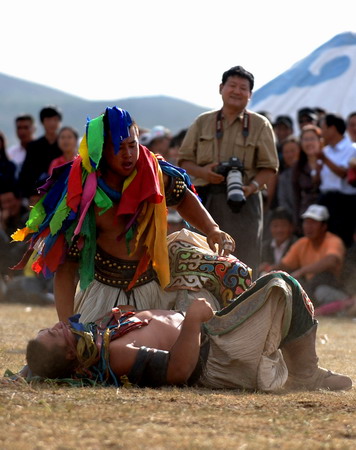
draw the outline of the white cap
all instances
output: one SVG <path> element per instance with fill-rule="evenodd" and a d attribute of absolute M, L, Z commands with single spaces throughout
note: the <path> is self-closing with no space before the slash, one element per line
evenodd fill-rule
<path fill-rule="evenodd" d="M 304 219 L 309 218 L 322 222 L 327 221 L 329 218 L 329 214 L 328 210 L 325 206 L 314 204 L 310 205 L 307 209 L 301 216 Z"/>
<path fill-rule="evenodd" d="M 140 136 L 140 143 L 143 145 L 147 145 L 151 143 L 154 139 L 165 137 L 171 137 L 170 130 L 160 125 L 158 125 L 154 127 L 148 132 L 144 133 Z"/>

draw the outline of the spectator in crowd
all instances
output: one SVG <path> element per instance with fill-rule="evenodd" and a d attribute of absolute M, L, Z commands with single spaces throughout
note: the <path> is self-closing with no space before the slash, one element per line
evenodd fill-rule
<path fill-rule="evenodd" d="M 62 155 L 55 159 L 50 163 L 48 171 L 49 175 L 51 175 L 54 168 L 73 160 L 77 156 L 78 152 L 78 143 L 79 135 L 77 131 L 73 128 L 69 126 L 65 126 L 59 131 L 58 136 L 58 145 L 61 151 L 62 151 Z"/>
<path fill-rule="evenodd" d="M 4 134 L 0 130 L 0 193 L 5 191 L 11 186 L 15 186 L 16 182 L 16 167 L 14 163 L 8 159 L 6 151 L 6 139 Z"/>
<path fill-rule="evenodd" d="M 345 255 L 345 247 L 341 239 L 334 234 L 329 232 L 327 222 L 329 218 L 329 212 L 325 206 L 315 204 L 308 207 L 302 216 L 303 220 L 303 230 L 304 236 L 298 239 L 291 247 L 279 263 L 272 267 L 273 270 L 280 269 L 288 272 L 298 280 L 317 305 L 319 304 L 317 289 L 320 286 L 328 286 L 332 288 L 340 288 L 340 278 L 343 267 Z"/>
<path fill-rule="evenodd" d="M 304 107 L 300 109 L 297 111 L 298 122 L 300 130 L 306 125 L 313 125 L 317 126 L 319 117 L 315 110 L 315 109 L 308 107 Z"/>
<path fill-rule="evenodd" d="M 251 268 L 256 279 L 260 262 L 263 231 L 263 207 L 261 190 L 276 174 L 279 164 L 273 129 L 269 120 L 258 114 L 246 109 L 252 94 L 254 83 L 254 76 L 239 65 L 224 72 L 220 88 L 223 104 L 221 110 L 202 113 L 188 130 L 179 152 L 178 162 L 194 179 L 194 183 L 198 188 L 198 192 L 209 212 L 236 241 L 237 257 Z M 228 200 L 227 195 L 227 177 L 231 167 L 240 167 L 231 174 L 241 179 L 243 196 L 237 196 L 241 201 Z"/>
<path fill-rule="evenodd" d="M 277 190 L 276 197 L 277 205 L 286 209 L 290 214 L 294 215 L 295 207 L 295 200 L 292 179 L 292 172 L 294 166 L 300 158 L 301 148 L 299 139 L 293 135 L 286 138 L 281 147 L 282 161 L 281 166 L 282 168 L 278 174 L 277 183 Z"/>
<path fill-rule="evenodd" d="M 18 178 L 21 168 L 26 156 L 29 143 L 33 141 L 34 137 L 35 129 L 35 122 L 33 116 L 28 114 L 24 114 L 16 117 L 15 121 L 16 133 L 19 140 L 19 143 L 16 144 L 7 149 L 7 153 L 9 160 L 15 163 L 17 169 L 16 172 L 16 177 Z"/>
<path fill-rule="evenodd" d="M 322 122 L 322 121 L 327 113 L 327 112 L 324 108 L 320 107 L 315 107 L 313 108 L 317 116 L 317 126 L 320 127 Z"/>
<path fill-rule="evenodd" d="M 280 160 L 280 170 L 284 169 L 283 168 L 282 150 L 281 150 L 283 143 L 289 136 L 293 135 L 293 121 L 291 117 L 287 115 L 281 115 L 276 117 L 276 119 L 273 125 L 273 129 L 276 137 L 276 144 L 278 153 Z"/>
<path fill-rule="evenodd" d="M 19 228 L 24 227 L 26 222 L 28 218 L 28 214 L 29 210 L 23 203 L 18 191 L 14 185 L 8 185 L 0 194 L 0 202 L 1 220 L 0 218 L 1 227 L 6 233 L 9 237 Z"/>
<path fill-rule="evenodd" d="M 26 248 L 26 244 L 15 245 L 11 245 L 11 235 L 19 228 L 24 227 L 28 217 L 29 211 L 23 204 L 20 196 L 14 185 L 8 185 L 0 194 L 0 223 L 1 235 L 0 244 L 1 274 L 8 276 L 14 274 L 10 272 L 9 268 L 18 262 Z"/>
<path fill-rule="evenodd" d="M 169 151 L 168 161 L 176 166 L 178 158 L 178 153 L 183 141 L 185 136 L 187 132 L 187 129 L 183 129 L 173 136 L 170 142 Z"/>
<path fill-rule="evenodd" d="M 290 212 L 282 207 L 276 207 L 271 214 L 269 224 L 269 228 L 270 238 L 264 239 L 262 250 L 262 262 L 259 268 L 259 275 L 263 275 L 265 273 L 270 271 L 272 267 L 280 263 L 281 259 L 287 252 L 291 246 L 297 239 L 297 237 L 294 233 L 294 228 L 292 216 Z"/>
<path fill-rule="evenodd" d="M 347 180 L 347 172 L 349 165 L 351 159 L 356 157 L 356 143 L 351 143 L 349 139 L 346 135 L 346 124 L 344 120 L 341 116 L 334 114 L 327 114 L 323 120 L 321 129 L 325 144 L 325 146 L 316 158 L 323 160 L 323 166 L 320 173 L 321 182 L 320 187 L 321 195 L 319 203 L 327 207 L 330 215 L 328 226 L 329 230 L 342 238 L 347 248 L 352 245 L 353 239 L 353 235 L 356 225 L 356 187 L 351 186 Z"/>
<path fill-rule="evenodd" d="M 302 129 L 300 136 L 301 151 L 297 163 L 293 166 L 292 173 L 292 180 L 294 196 L 294 220 L 297 234 L 302 235 L 302 225 L 301 216 L 311 204 L 317 203 L 320 195 L 320 173 L 322 165 L 319 155 L 323 145 L 321 129 L 314 125 L 305 125 Z"/>
<path fill-rule="evenodd" d="M 356 141 L 356 111 L 354 112 L 350 113 L 347 118 L 347 132 L 350 139 L 354 144 Z"/>
<path fill-rule="evenodd" d="M 145 133 L 140 136 L 140 143 L 145 146 L 151 151 L 156 154 L 160 154 L 164 159 L 169 160 L 169 151 L 171 138 L 172 138 L 170 130 L 160 125 L 153 127 L 149 132 Z"/>
<path fill-rule="evenodd" d="M 58 146 L 57 139 L 62 117 L 62 113 L 55 107 L 49 106 L 43 108 L 40 112 L 40 120 L 44 130 L 44 135 L 28 144 L 26 157 L 23 164 L 19 177 L 19 184 L 21 191 L 21 195 L 26 198 L 33 204 L 38 198 L 37 191 L 37 187 L 42 184 L 48 175 L 48 169 L 51 161 L 61 155 L 61 151 Z"/>
<path fill-rule="evenodd" d="M 178 153 L 180 147 L 187 131 L 187 129 L 183 129 L 171 138 L 168 155 L 168 161 L 172 164 L 177 165 L 177 161 Z M 168 234 L 181 230 L 185 226 L 185 222 L 176 209 L 172 208 L 173 207 L 168 207 Z"/>

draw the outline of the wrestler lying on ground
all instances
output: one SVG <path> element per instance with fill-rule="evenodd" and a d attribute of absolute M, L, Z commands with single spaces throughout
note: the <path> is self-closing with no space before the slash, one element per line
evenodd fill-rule
<path fill-rule="evenodd" d="M 227 307 L 215 314 L 206 299 L 194 299 L 186 313 L 163 310 L 148 310 L 123 313 L 117 308 L 99 323 L 79 324 L 78 317 L 70 318 L 69 323 L 59 322 L 54 327 L 41 330 L 35 339 L 30 341 L 27 348 L 27 363 L 33 374 L 47 378 L 88 377 L 107 384 L 120 385 L 125 379 L 137 386 L 157 387 L 164 385 L 196 385 L 213 388 L 239 388 L 268 391 L 280 388 L 312 390 L 316 389 L 347 390 L 353 386 L 349 377 L 331 372 L 318 366 L 315 344 L 317 322 L 313 319 L 313 307 L 306 293 L 294 278 L 283 272 L 276 272 L 265 275 Z"/>

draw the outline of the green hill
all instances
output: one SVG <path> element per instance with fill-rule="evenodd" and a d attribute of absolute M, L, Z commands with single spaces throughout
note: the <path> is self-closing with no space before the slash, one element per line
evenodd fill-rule
<path fill-rule="evenodd" d="M 113 100 L 91 101 L 65 93 L 61 91 L 6 75 L 0 73 L 0 129 L 6 136 L 8 145 L 15 143 L 16 139 L 14 128 L 14 118 L 20 114 L 25 113 L 33 114 L 37 122 L 37 136 L 42 135 L 42 128 L 39 122 L 38 115 L 41 108 L 47 105 L 56 105 L 63 111 L 63 125 L 69 125 L 75 127 L 79 133 L 83 133 L 87 116 L 94 117 L 98 115 L 108 106 L 116 105 L 129 111 L 132 116 L 141 127 L 150 128 L 156 125 L 162 125 L 168 128 L 174 133 L 188 127 L 197 116 L 210 108 L 196 105 L 176 98 L 165 96 L 138 97 Z"/>

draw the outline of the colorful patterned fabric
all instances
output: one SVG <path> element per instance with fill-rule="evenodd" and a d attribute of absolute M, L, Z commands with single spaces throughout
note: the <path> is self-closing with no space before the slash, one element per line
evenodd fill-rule
<path fill-rule="evenodd" d="M 273 282 L 275 286 L 281 286 L 284 290 L 286 285 L 290 289 L 289 302 L 287 302 L 284 320 L 284 329 L 282 335 L 284 344 L 304 334 L 310 329 L 314 322 L 314 308 L 312 303 L 307 294 L 298 281 L 287 273 L 282 271 L 276 271 L 267 274 L 261 277 L 252 284 L 248 290 L 240 295 L 228 306 L 215 314 L 214 318 L 204 325 L 209 334 L 214 335 L 222 335 L 230 332 L 244 322 L 263 306 L 268 297 L 266 289 L 269 290 L 270 286 L 269 282 Z M 262 293 L 258 296 L 253 295 L 258 292 Z M 223 322 L 220 318 L 225 317 Z M 235 314 L 231 314 L 233 310 Z"/>
<path fill-rule="evenodd" d="M 243 263 L 233 256 L 219 256 L 211 251 L 209 248 L 200 243 L 201 237 L 194 242 L 198 234 L 183 230 L 168 245 L 168 250 L 170 262 L 171 277 L 171 281 L 166 290 L 188 289 L 197 290 L 204 288 L 208 290 L 218 299 L 219 303 L 222 308 L 230 304 L 234 298 L 246 290 L 251 284 L 251 276 L 250 269 Z"/>

